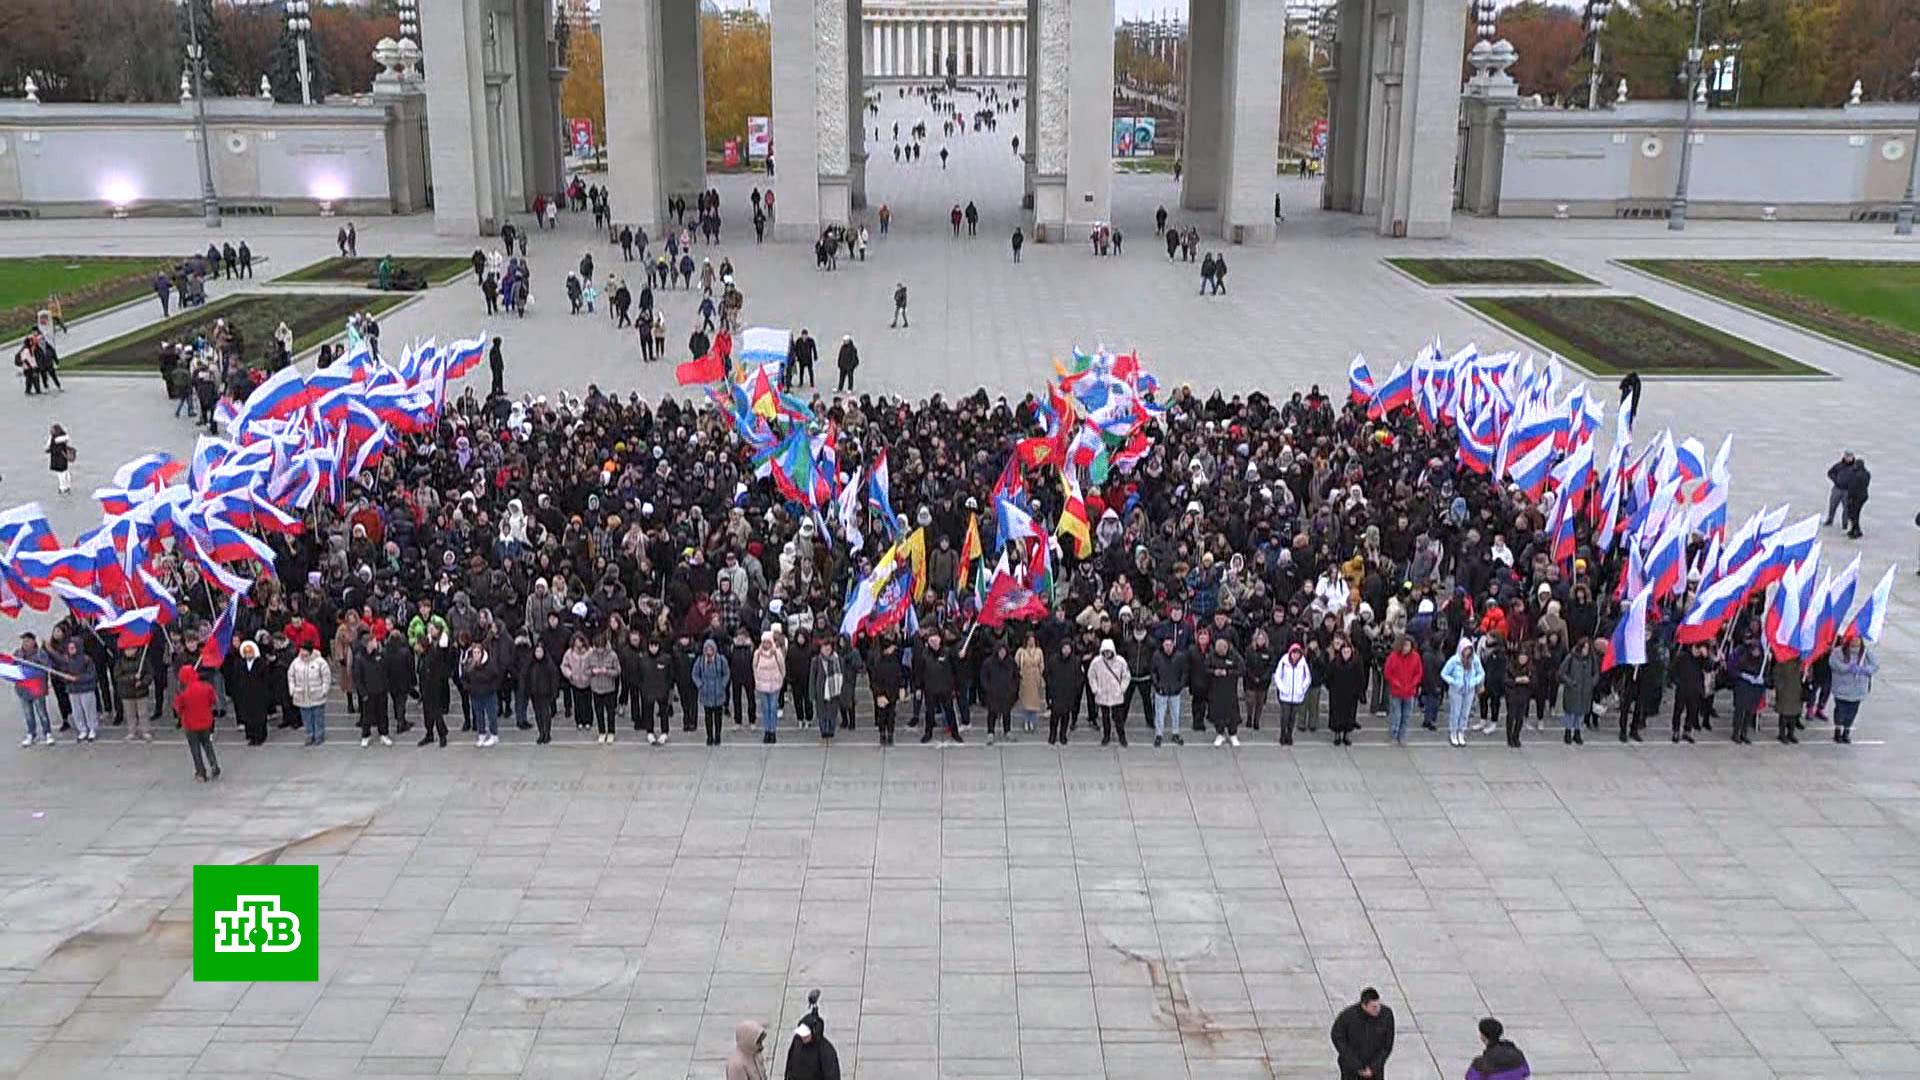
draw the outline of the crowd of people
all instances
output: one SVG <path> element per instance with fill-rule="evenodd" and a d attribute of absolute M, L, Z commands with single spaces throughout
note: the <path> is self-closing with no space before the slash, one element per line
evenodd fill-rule
<path fill-rule="evenodd" d="M 841 468 L 889 456 L 892 503 L 926 542 L 925 585 L 913 626 L 851 641 L 839 632 L 848 591 L 871 567 L 876 545 L 856 550 L 786 502 L 715 407 L 669 397 L 654 403 L 589 387 L 582 398 L 460 394 L 429 430 L 397 439 L 378 466 L 353 480 L 344 505 L 316 508 L 298 535 L 269 537 L 279 557 L 239 611 L 238 639 L 256 645 L 198 673 L 256 743 L 267 740 L 270 719 L 324 742 L 328 701 L 341 699 L 368 743 L 424 725 L 421 743 L 444 745 L 450 727 L 491 746 L 503 725 L 543 744 L 566 721 L 608 743 L 625 727 L 657 744 L 704 728 L 709 743 L 748 731 L 768 743 L 793 726 L 828 741 L 871 722 L 889 745 L 901 720 L 922 741 L 961 740 L 983 719 L 988 739 L 1093 737 L 1127 747 L 1130 732 L 1159 745 L 1210 731 L 1217 746 L 1263 731 L 1283 745 L 1322 729 L 1344 746 L 1372 715 L 1395 742 L 1446 720 L 1450 743 L 1501 733 L 1509 746 L 1554 721 L 1565 744 L 1585 743 L 1610 712 L 1620 741 L 1637 741 L 1663 718 L 1675 743 L 1715 730 L 1718 688 L 1733 689 L 1733 741 L 1745 742 L 1770 691 L 1782 743 L 1832 711 L 1834 739 L 1846 742 L 1877 662 L 1857 638 L 1807 664 L 1767 660 L 1757 598 L 1713 645 L 1674 646 L 1680 602 L 1651 617 L 1646 664 L 1599 671 L 1603 643 L 1619 616 L 1620 556 L 1582 543 L 1570 566 L 1549 555 L 1543 510 L 1513 488 L 1455 468 L 1451 429 L 1427 430 L 1403 409 L 1377 419 L 1314 388 L 1278 399 L 1176 390 L 1166 395 L 1149 454 L 1084 492 L 1092 544 L 1084 558 L 1062 548 L 1043 618 L 980 626 L 961 552 L 976 521 L 990 553 L 998 547 L 990 499 L 1012 444 L 1035 429 L 1038 398 L 814 396 L 813 409 L 836 426 Z M 175 658 L 196 658 L 219 606 L 194 565 L 166 554 L 157 571 L 183 610 L 147 647 L 125 650 L 74 616 L 56 626 L 46 651 L 60 730 L 82 731 L 73 700 L 91 693 L 104 720 L 142 737 L 178 686 Z M 1054 520 L 1064 497 L 1042 467 L 1027 472 L 1037 520 Z M 46 708 L 27 702 L 29 734 L 45 735 Z M 77 655 L 92 673 L 63 669 Z"/>

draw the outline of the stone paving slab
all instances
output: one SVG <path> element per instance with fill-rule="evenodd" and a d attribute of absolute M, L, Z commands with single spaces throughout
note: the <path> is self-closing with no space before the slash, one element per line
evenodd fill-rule
<path fill-rule="evenodd" d="M 226 778 L 195 786 L 178 740 L 0 753 L 0 1076 L 714 1076 L 740 1016 L 765 1019 L 780 1050 L 814 986 L 851 1076 L 1323 1076 L 1329 1016 L 1365 985 L 1377 985 L 1400 1016 L 1394 1077 L 1459 1076 L 1483 1012 L 1502 1015 L 1542 1075 L 1558 1078 L 1920 1076 L 1920 973 L 1915 594 L 1903 575 L 1856 747 L 1617 744 L 1386 748 L 1374 723 L 1352 751 L 1249 739 L 1242 749 L 1014 745 L 876 748 L 865 728 L 830 749 L 787 734 L 778 746 L 592 746 L 563 724 L 554 747 L 359 750 L 339 714 L 327 747 L 221 745 Z M 956 138 L 949 171 L 872 157 L 869 190 L 896 210 L 895 228 L 862 263 L 817 273 L 804 246 L 753 245 L 744 207 L 752 177 L 719 178 L 749 323 L 808 327 L 827 345 L 850 333 L 862 347 L 862 391 L 1024 393 L 1071 344 L 1137 347 L 1164 382 L 1235 390 L 1337 384 L 1355 350 L 1388 363 L 1434 338 L 1509 348 L 1501 332 L 1379 263 L 1387 255 L 1543 257 L 1834 374 L 1818 386 L 1726 381 L 1649 383 L 1640 427 L 1736 434 L 1734 508 L 1823 504 L 1825 464 L 1845 445 L 1870 458 L 1877 477 L 1863 542 L 1826 535 L 1829 557 L 1863 553 L 1866 575 L 1916 554 L 1910 512 L 1920 500 L 1910 434 L 1920 377 L 1614 264 L 1625 257 L 1810 256 L 1920 258 L 1881 226 L 1696 222 L 1678 237 L 1658 223 L 1460 220 L 1452 240 L 1411 245 L 1377 239 L 1365 220 L 1316 212 L 1317 182 L 1278 181 L 1289 219 L 1272 249 L 1231 249 L 1230 294 L 1201 299 L 1192 267 L 1169 266 L 1150 233 L 1153 207 L 1178 205 L 1170 177 L 1116 177 L 1116 220 L 1133 242 L 1125 257 L 1096 259 L 1077 243 L 1006 250 L 1020 184 L 1007 136 Z M 500 333 L 512 391 L 670 390 L 671 376 L 603 318 L 567 315 L 560 278 L 589 249 L 603 278 L 619 255 L 574 219 L 531 240 L 537 302 L 526 319 L 485 319 L 470 281 L 434 290 L 385 322 L 385 339 Z M 200 986 L 187 974 L 190 866 L 269 854 L 322 868 L 322 983 Z M 0 395 L 0 501 L 41 500 L 64 536 L 96 519 L 92 503 L 53 495 L 37 433 L 57 419 L 76 434 L 82 493 L 136 453 L 192 446 L 153 378 L 93 377 L 42 399 Z M 10 223 L 0 254 L 170 252 L 206 243 L 198 221 L 132 220 Z M 247 238 L 270 272 L 332 255 L 335 220 L 229 221 L 222 238 Z M 465 256 L 474 245 L 415 218 L 358 221 L 363 250 Z M 153 321 L 158 307 L 77 324 L 65 351 Z M 942 214 L 968 197 L 981 204 L 981 236 L 952 239 Z M 696 298 L 667 292 L 670 352 L 683 348 Z M 893 282 L 909 283 L 913 328 L 887 330 Z"/>

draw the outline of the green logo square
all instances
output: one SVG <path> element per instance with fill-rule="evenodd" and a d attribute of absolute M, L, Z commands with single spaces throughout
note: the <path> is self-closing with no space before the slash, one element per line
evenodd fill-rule
<path fill-rule="evenodd" d="M 195 982 L 318 982 L 319 927 L 318 908 L 319 878 L 317 865 L 223 866 L 195 865 L 193 880 L 193 971 Z"/>

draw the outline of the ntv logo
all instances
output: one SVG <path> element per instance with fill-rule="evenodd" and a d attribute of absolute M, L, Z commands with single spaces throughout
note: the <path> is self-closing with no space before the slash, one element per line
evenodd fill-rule
<path fill-rule="evenodd" d="M 196 866 L 194 870 L 194 980 L 232 982 L 275 981 L 318 981 L 318 868 L 311 865 L 286 866 Z"/>
<path fill-rule="evenodd" d="M 214 911 L 215 932 L 214 951 L 220 953 L 287 953 L 297 951 L 301 943 L 300 922 L 298 916 L 282 909 L 280 896 L 237 896 L 235 910 Z"/>

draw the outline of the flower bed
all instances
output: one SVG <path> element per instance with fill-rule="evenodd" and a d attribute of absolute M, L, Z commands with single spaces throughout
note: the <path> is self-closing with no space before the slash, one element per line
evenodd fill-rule
<path fill-rule="evenodd" d="M 346 319 L 357 310 L 378 314 L 406 301 L 404 293 L 367 298 L 349 294 L 309 294 L 289 293 L 231 295 L 62 359 L 62 367 L 108 373 L 157 372 L 158 343 L 188 340 L 201 333 L 210 335 L 215 320 L 224 319 L 240 332 L 244 358 L 251 364 L 263 364 L 270 351 L 273 332 L 283 319 L 295 336 L 295 355 L 344 332 Z"/>
<path fill-rule="evenodd" d="M 1644 375 L 1744 376 L 1813 375 L 1819 372 L 1785 356 L 1632 296 L 1512 296 L 1465 299 L 1464 303 L 1486 317 L 1596 375 L 1637 371 Z"/>

